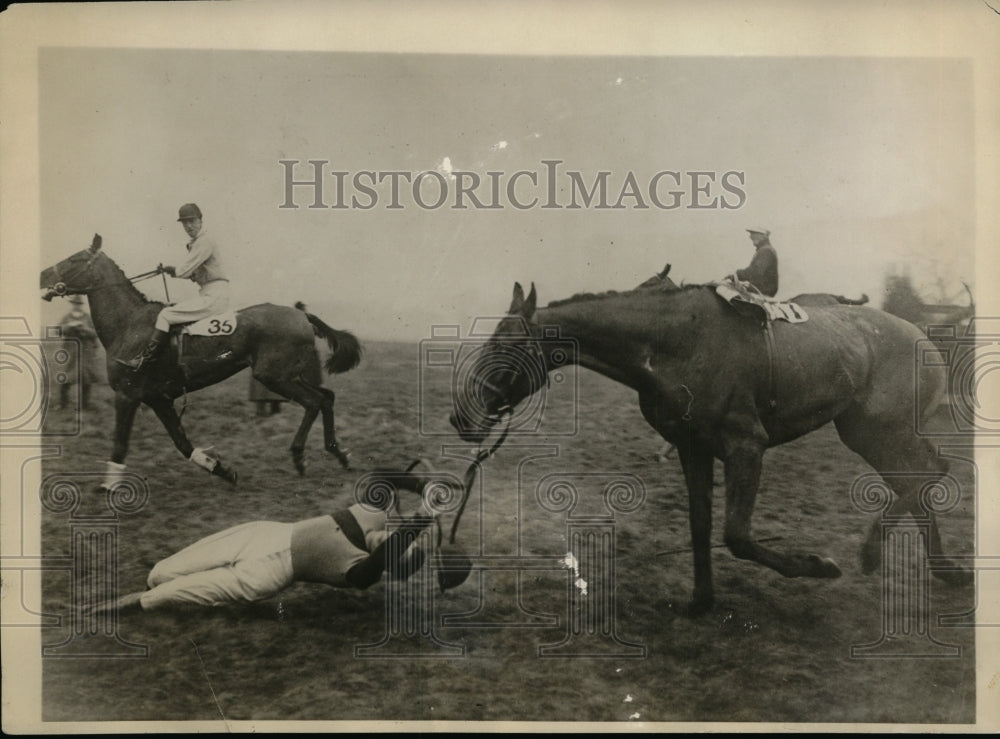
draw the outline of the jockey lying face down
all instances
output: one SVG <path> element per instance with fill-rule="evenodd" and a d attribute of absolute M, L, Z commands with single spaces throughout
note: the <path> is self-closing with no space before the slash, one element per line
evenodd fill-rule
<path fill-rule="evenodd" d="M 431 478 L 408 471 L 385 473 L 385 481 L 397 491 L 392 495 L 382 496 L 385 508 L 358 503 L 325 515 L 290 523 L 256 521 L 238 525 L 200 540 L 157 563 L 148 575 L 146 591 L 132 593 L 96 607 L 92 612 L 139 608 L 146 611 L 179 603 L 215 606 L 238 601 L 251 602 L 269 598 L 296 582 L 324 583 L 339 588 L 367 588 L 380 580 L 384 571 L 405 580 L 423 565 L 424 551 L 412 543 L 427 526 L 435 523 L 435 514 L 423 498 Z M 387 517 L 400 524 L 387 533 Z"/>

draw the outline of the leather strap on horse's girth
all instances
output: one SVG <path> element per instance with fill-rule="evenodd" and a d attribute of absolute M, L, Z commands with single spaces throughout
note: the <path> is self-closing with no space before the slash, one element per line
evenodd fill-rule
<path fill-rule="evenodd" d="M 772 326 L 772 322 L 766 318 L 763 322 L 768 369 L 768 410 L 772 412 L 776 409 L 777 403 L 776 397 L 777 379 L 777 371 L 775 359 L 776 352 L 774 336 Z"/>

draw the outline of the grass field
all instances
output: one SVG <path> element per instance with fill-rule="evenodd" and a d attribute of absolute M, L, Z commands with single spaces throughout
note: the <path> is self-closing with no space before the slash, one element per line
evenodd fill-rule
<path fill-rule="evenodd" d="M 961 723 L 975 721 L 974 629 L 941 626 L 937 617 L 973 609 L 974 590 L 930 581 L 927 605 L 912 603 L 912 633 L 905 657 L 852 658 L 851 647 L 878 641 L 883 632 L 883 578 L 860 574 L 858 551 L 873 517 L 851 504 L 851 483 L 871 468 L 841 444 L 831 426 L 767 453 L 755 519 L 757 537 L 781 537 L 772 544 L 833 557 L 845 572 L 838 580 L 789 579 L 714 548 L 716 606 L 695 620 L 682 612 L 693 587 L 686 496 L 677 460 L 657 461 L 662 443 L 641 418 L 632 391 L 581 369 L 576 394 L 568 383 L 551 388 L 540 435 L 514 437 L 482 468 L 482 496 L 472 497 L 458 539 L 469 552 L 554 561 L 574 548 L 565 513 L 540 506 L 534 492 L 547 480 L 566 478 L 580 493 L 574 518 L 605 517 L 587 525 L 614 532 L 608 555 L 615 576 L 591 585 L 591 594 L 614 592 L 614 610 L 599 612 L 595 632 L 573 632 L 574 605 L 583 598 L 566 568 L 478 572 L 419 611 L 420 627 L 397 636 L 369 657 L 356 654 L 356 647 L 377 644 L 387 635 L 386 598 L 399 597 L 399 585 L 385 582 L 362 592 L 299 584 L 259 604 L 123 614 L 117 627 L 120 638 L 149 648 L 145 658 L 114 657 L 123 647 L 106 638 L 92 638 L 105 657 L 43 659 L 44 720 L 339 720 L 710 721 Z M 467 464 L 457 438 L 420 436 L 417 392 L 434 408 L 446 408 L 448 383 L 419 387 L 417 345 L 371 343 L 361 367 L 328 383 L 337 393 L 337 430 L 342 444 L 352 450 L 354 470 L 344 471 L 323 449 L 319 422 L 309 440 L 306 476 L 296 475 L 287 449 L 301 413 L 293 405 L 268 418 L 256 417 L 245 373 L 188 397 L 183 421 L 195 446 L 212 445 L 242 476 L 235 489 L 179 457 L 151 411 L 139 412 L 127 466 L 148 479 L 149 502 L 117 521 L 118 591 L 138 590 L 155 561 L 223 527 L 255 519 L 294 521 L 350 504 L 357 477 L 375 467 L 400 467 L 420 456 L 461 477 Z M 62 454 L 45 462 L 45 474 L 100 473 L 108 456 L 114 419 L 111 390 L 101 385 L 77 435 L 60 439 Z M 962 486 L 959 506 L 939 518 L 945 546 L 953 554 L 973 554 L 973 465 L 956 459 L 951 470 Z M 608 479 L 638 480 L 645 494 L 635 510 L 610 514 L 599 496 Z M 68 555 L 71 543 L 69 513 L 45 512 L 42 525 L 44 554 Z M 45 611 L 67 615 L 71 605 L 71 574 L 53 570 L 42 581 Z M 540 649 L 564 639 L 575 633 L 596 656 L 551 656 Z M 107 511 L 102 494 L 88 489 L 77 516 Z M 952 657 L 913 656 L 916 644 L 936 652 L 932 640 L 958 648 Z M 44 644 L 68 641 L 73 621 L 43 631 Z M 723 492 L 716 467 L 714 538 L 720 542 Z M 48 430 L 73 427 L 74 410 L 49 413 Z M 578 434 L 545 437 L 546 430 L 572 428 L 575 413 Z M 586 551 L 576 551 L 586 572 L 595 571 Z M 432 574 L 426 567 L 409 587 L 417 588 Z"/>

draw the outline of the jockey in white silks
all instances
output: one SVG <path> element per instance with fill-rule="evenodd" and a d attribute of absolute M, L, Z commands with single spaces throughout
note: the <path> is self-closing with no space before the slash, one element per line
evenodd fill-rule
<path fill-rule="evenodd" d="M 153 334 L 146 347 L 131 360 L 115 359 L 120 363 L 135 371 L 154 361 L 168 340 L 170 325 L 194 322 L 226 311 L 229 306 L 229 282 L 220 260 L 218 243 L 203 230 L 202 214 L 197 204 L 189 203 L 180 207 L 178 219 L 191 239 L 187 245 L 188 257 L 179 267 L 163 266 L 163 271 L 173 277 L 191 279 L 199 285 L 199 296 L 164 308 L 158 314 Z"/>

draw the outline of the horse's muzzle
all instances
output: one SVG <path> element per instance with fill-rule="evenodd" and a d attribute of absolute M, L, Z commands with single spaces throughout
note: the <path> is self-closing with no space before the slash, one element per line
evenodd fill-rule
<path fill-rule="evenodd" d="M 42 292 L 41 296 L 43 300 L 51 301 L 53 297 L 64 295 L 66 292 L 66 284 L 61 280 L 59 274 L 51 267 L 43 271 L 40 276 L 40 289 Z"/>
<path fill-rule="evenodd" d="M 449 422 L 453 428 L 455 428 L 460 438 L 465 442 L 480 443 L 488 436 L 488 430 L 476 428 L 472 428 L 461 420 L 456 413 L 452 412 L 449 416 Z"/>

